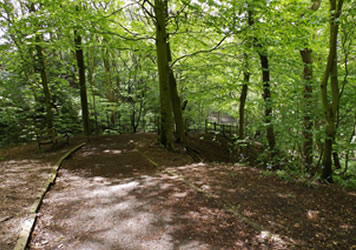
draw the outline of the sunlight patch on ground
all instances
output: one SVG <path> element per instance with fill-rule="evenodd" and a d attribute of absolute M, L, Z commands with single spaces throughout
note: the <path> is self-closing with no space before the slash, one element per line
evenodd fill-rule
<path fill-rule="evenodd" d="M 179 198 L 183 198 L 187 196 L 187 192 L 177 192 L 173 194 L 174 197 Z"/>
<path fill-rule="evenodd" d="M 249 210 L 245 209 L 242 213 L 242 215 L 247 216 L 245 217 L 250 217 L 254 215 L 255 215 L 255 213 Z"/>
<path fill-rule="evenodd" d="M 206 185 L 202 185 L 201 188 L 202 190 L 207 191 L 211 190 L 211 187 L 210 186 L 205 184 Z"/>
<path fill-rule="evenodd" d="M 140 184 L 136 181 L 132 181 L 130 182 L 113 185 L 100 186 L 100 189 L 97 185 L 95 190 L 91 190 L 83 197 L 85 198 L 89 198 L 93 196 L 100 196 L 100 198 L 118 196 L 116 195 L 122 196 L 127 195 L 129 191 L 133 190 L 135 188 Z M 96 183 L 98 184 L 96 185 L 104 184 L 102 179 L 100 184 L 100 182 Z M 106 180 L 105 184 L 110 184 L 110 182 Z"/>
<path fill-rule="evenodd" d="M 356 192 L 348 192 L 346 193 L 352 196 L 355 196 L 356 198 Z"/>
<path fill-rule="evenodd" d="M 98 154 L 97 153 L 97 152 L 93 150 L 94 151 L 83 151 L 85 150 L 81 151 L 82 152 L 78 153 L 81 157 L 86 157 L 90 156 Z"/>
<path fill-rule="evenodd" d="M 172 185 L 168 183 L 163 183 L 160 187 L 162 190 L 170 188 Z"/>
<path fill-rule="evenodd" d="M 259 235 L 257 237 L 258 240 L 262 242 L 267 241 L 272 241 L 279 244 L 285 244 L 285 242 L 278 234 L 274 234 L 268 231 L 261 231 Z"/>
<path fill-rule="evenodd" d="M 340 227 L 341 229 L 350 230 L 354 228 L 354 226 L 347 224 L 344 224 L 340 225 Z"/>
<path fill-rule="evenodd" d="M 107 149 L 102 152 L 104 153 L 117 154 L 121 154 L 122 152 L 122 150 L 111 150 Z"/>
<path fill-rule="evenodd" d="M 99 176 L 88 178 L 77 176 L 75 172 L 65 170 L 64 179 L 58 181 L 57 191 L 53 193 L 50 200 L 54 208 L 51 226 L 47 229 L 52 231 L 51 235 L 63 234 L 63 242 L 50 238 L 47 242 L 55 242 L 54 248 L 62 243 L 66 248 L 66 242 L 76 249 L 113 249 L 118 246 L 124 249 L 153 249 L 172 250 L 177 248 L 184 249 L 204 249 L 204 242 L 188 239 L 184 242 L 177 242 L 171 235 L 175 229 L 172 217 L 172 211 L 163 209 L 156 205 L 156 198 L 162 191 L 171 189 L 173 185 L 161 180 L 162 177 L 142 176 L 138 178 L 126 178 L 119 181 Z M 171 195 L 179 199 L 186 197 L 188 192 L 173 189 Z M 68 207 L 74 208 L 64 216 L 63 211 Z M 71 228 L 71 232 L 63 233 L 67 227 Z M 148 199 L 137 198 L 143 195 Z M 169 179 L 174 179 L 168 176 Z"/>
<path fill-rule="evenodd" d="M 294 199 L 297 197 L 293 194 L 289 193 L 276 193 L 277 196 L 284 199 Z"/>
<path fill-rule="evenodd" d="M 319 211 L 313 210 L 309 210 L 308 209 L 307 214 L 308 219 L 312 220 L 316 220 L 319 219 Z"/>
<path fill-rule="evenodd" d="M 186 169 L 191 170 L 194 168 L 199 167 L 208 166 L 205 163 L 201 162 L 197 163 L 195 163 L 182 166 L 175 167 L 178 169 L 182 170 Z"/>
<path fill-rule="evenodd" d="M 179 249 L 182 250 L 199 249 L 210 249 L 210 246 L 207 244 L 202 244 L 201 242 L 197 241 L 192 240 L 194 241 L 189 241 L 185 243 L 181 244 L 180 243 Z"/>

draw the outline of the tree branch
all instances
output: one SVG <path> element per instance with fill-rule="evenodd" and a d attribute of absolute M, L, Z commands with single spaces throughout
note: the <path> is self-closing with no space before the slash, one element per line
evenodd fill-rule
<path fill-rule="evenodd" d="M 195 56 L 195 55 L 203 53 L 208 53 L 213 51 L 219 48 L 219 47 L 225 40 L 228 36 L 224 36 L 213 48 L 206 50 L 201 50 L 194 52 L 190 54 L 184 55 L 180 57 L 179 57 L 171 63 L 170 67 L 172 67 L 179 61 L 187 57 Z"/>

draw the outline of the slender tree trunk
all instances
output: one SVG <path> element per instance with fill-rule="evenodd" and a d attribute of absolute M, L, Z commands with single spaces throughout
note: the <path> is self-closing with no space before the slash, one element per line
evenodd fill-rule
<path fill-rule="evenodd" d="M 246 54 L 244 54 L 245 62 L 244 77 L 242 89 L 240 97 L 239 116 L 239 139 L 242 140 L 245 138 L 244 130 L 245 118 L 245 105 L 247 97 L 248 87 L 249 80 L 250 78 L 250 74 L 248 64 L 248 55 Z"/>
<path fill-rule="evenodd" d="M 321 178 L 329 182 L 333 182 L 332 175 L 332 151 L 333 143 L 335 139 L 336 131 L 336 120 L 337 110 L 339 102 L 339 91 L 337 73 L 337 40 L 338 30 L 339 24 L 338 24 L 341 13 L 343 2 L 343 0 L 330 0 L 330 27 L 329 50 L 329 54 L 327 63 L 323 78 L 321 84 L 321 97 L 326 120 L 325 135 L 324 152 L 322 160 L 322 171 Z M 331 98 L 331 103 L 328 99 L 328 94 L 327 87 L 329 78 L 330 76 Z"/>
<path fill-rule="evenodd" d="M 300 51 L 300 52 L 304 66 L 304 71 L 303 75 L 304 83 L 304 103 L 303 134 L 303 139 L 304 137 L 303 147 L 304 165 L 307 171 L 311 170 L 313 163 L 313 122 L 311 113 L 312 109 L 312 89 L 313 91 L 312 84 L 313 75 L 312 62 L 312 49 L 306 48 Z"/>
<path fill-rule="evenodd" d="M 109 54 L 107 49 L 103 49 L 103 54 L 102 52 L 104 65 L 105 73 L 105 88 L 106 96 L 109 102 L 117 102 L 117 97 L 114 93 L 112 82 L 112 75 L 111 70 L 110 59 Z M 116 125 L 116 114 L 115 110 L 112 110 L 111 115 L 111 120 L 110 118 L 114 128 Z"/>
<path fill-rule="evenodd" d="M 76 57 L 79 74 L 79 80 L 80 92 L 81 104 L 83 120 L 83 125 L 84 133 L 86 136 L 90 136 L 89 117 L 87 95 L 85 77 L 85 69 L 83 52 L 82 45 L 82 39 L 80 35 L 79 34 L 78 35 L 76 29 L 74 32 L 74 37 Z"/>
<path fill-rule="evenodd" d="M 112 60 L 112 66 L 114 70 L 114 77 L 116 85 L 116 90 L 115 92 L 116 100 L 120 99 L 121 94 L 120 91 L 120 83 L 121 81 L 119 72 L 117 64 L 114 58 Z"/>
<path fill-rule="evenodd" d="M 272 123 L 272 106 L 270 86 L 270 76 L 269 63 L 268 59 L 267 52 L 260 43 L 258 39 L 255 37 L 253 42 L 255 47 L 256 47 L 259 55 L 262 71 L 263 93 L 263 97 L 265 104 L 264 117 L 264 121 L 266 125 L 267 139 L 269 147 L 272 152 L 272 158 L 275 154 L 275 147 L 276 143 L 273 124 Z M 253 11 L 249 9 L 248 14 L 248 23 L 251 27 L 254 23 Z"/>
<path fill-rule="evenodd" d="M 155 8 L 154 8 L 156 16 L 156 42 L 157 60 L 159 77 L 160 95 L 160 111 L 161 115 L 160 128 L 160 141 L 167 149 L 172 150 L 173 148 L 173 128 L 172 109 L 169 79 L 169 71 L 168 54 L 167 56 L 168 49 L 166 27 L 166 1 L 162 0 L 155 0 Z"/>
<path fill-rule="evenodd" d="M 275 139 L 274 128 L 272 122 L 272 103 L 271 99 L 270 82 L 270 75 L 268 58 L 266 54 L 264 53 L 259 52 L 262 70 L 263 92 L 263 96 L 265 103 L 265 109 L 264 113 L 265 117 L 265 122 L 267 129 L 267 139 L 269 147 L 271 151 L 274 151 L 276 143 Z"/>
<path fill-rule="evenodd" d="M 106 96 L 109 102 L 112 102 L 114 99 L 112 93 L 112 85 L 111 68 L 109 59 L 109 55 L 107 51 L 108 50 L 103 49 L 102 56 L 103 56 L 103 60 L 105 73 L 105 90 Z"/>
<path fill-rule="evenodd" d="M 39 61 L 40 69 L 41 81 L 45 97 L 46 110 L 47 126 L 49 128 L 53 128 L 53 122 L 52 103 L 51 96 L 48 85 L 48 75 L 46 65 L 46 59 L 41 46 L 39 44 L 42 40 L 38 34 L 36 37 L 36 43 L 37 41 L 36 48 L 37 54 Z"/>
<path fill-rule="evenodd" d="M 53 126 L 53 122 L 52 103 L 52 99 L 48 85 L 48 75 L 46 63 L 46 58 L 43 52 L 43 50 L 40 44 L 43 40 L 43 39 L 42 35 L 36 35 L 35 38 L 36 42 L 36 46 L 35 46 L 38 58 L 40 68 L 41 82 L 43 89 L 45 97 L 46 113 L 47 126 L 49 129 L 54 127 Z M 30 12 L 36 12 L 36 9 L 34 3 L 31 3 L 29 8 Z"/>
<path fill-rule="evenodd" d="M 94 67 L 95 61 L 94 63 L 94 58 L 92 50 L 90 50 L 90 52 L 88 54 L 88 66 L 89 64 L 88 71 L 88 79 L 90 86 L 92 94 L 93 109 L 94 113 L 95 125 L 95 133 L 98 134 L 98 121 L 97 116 L 96 103 L 94 85 Z"/>
<path fill-rule="evenodd" d="M 136 118 L 135 115 L 136 117 L 136 111 L 134 110 L 134 106 L 130 116 L 130 121 L 133 134 L 134 133 L 136 133 L 136 126 L 135 122 Z"/>
<path fill-rule="evenodd" d="M 244 64 L 245 62 L 244 71 L 244 77 L 242 89 L 240 97 L 239 118 L 239 139 L 241 140 L 245 138 L 245 126 L 244 128 L 245 120 L 245 105 L 247 97 L 249 80 L 250 80 L 250 74 L 251 76 L 249 69 L 248 54 L 244 52 Z M 251 27 L 254 25 L 253 12 L 252 10 L 248 10 L 247 13 L 247 18 L 248 26 Z M 248 41 L 248 45 L 249 47 L 252 41 Z M 258 40 L 255 37 L 254 40 Z"/>

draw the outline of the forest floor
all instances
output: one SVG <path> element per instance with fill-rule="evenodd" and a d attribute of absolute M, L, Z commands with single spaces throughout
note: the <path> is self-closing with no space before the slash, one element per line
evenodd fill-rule
<path fill-rule="evenodd" d="M 161 147 L 153 134 L 90 137 L 89 142 L 63 162 L 55 183 L 45 197 L 38 213 L 38 217 L 29 244 L 29 249 L 291 249 L 356 249 L 356 192 L 333 185 L 315 184 L 311 185 L 295 182 L 286 182 L 273 175 L 268 175 L 256 168 L 229 163 L 231 155 L 221 142 L 210 136 L 197 135 L 188 141 L 205 161 L 196 163 L 180 148 L 178 153 L 169 153 Z M 26 146 L 3 149 L 0 153 L 0 249 L 13 249 L 32 204 L 37 199 L 54 168 L 54 163 L 67 151 L 85 139 L 79 137 L 70 139 L 70 144 L 40 153 L 34 143 Z"/>

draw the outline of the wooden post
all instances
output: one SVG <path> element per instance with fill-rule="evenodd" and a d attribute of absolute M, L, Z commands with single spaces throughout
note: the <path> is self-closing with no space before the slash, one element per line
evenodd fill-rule
<path fill-rule="evenodd" d="M 214 131 L 218 130 L 217 129 L 217 125 L 215 121 L 214 123 Z"/>

